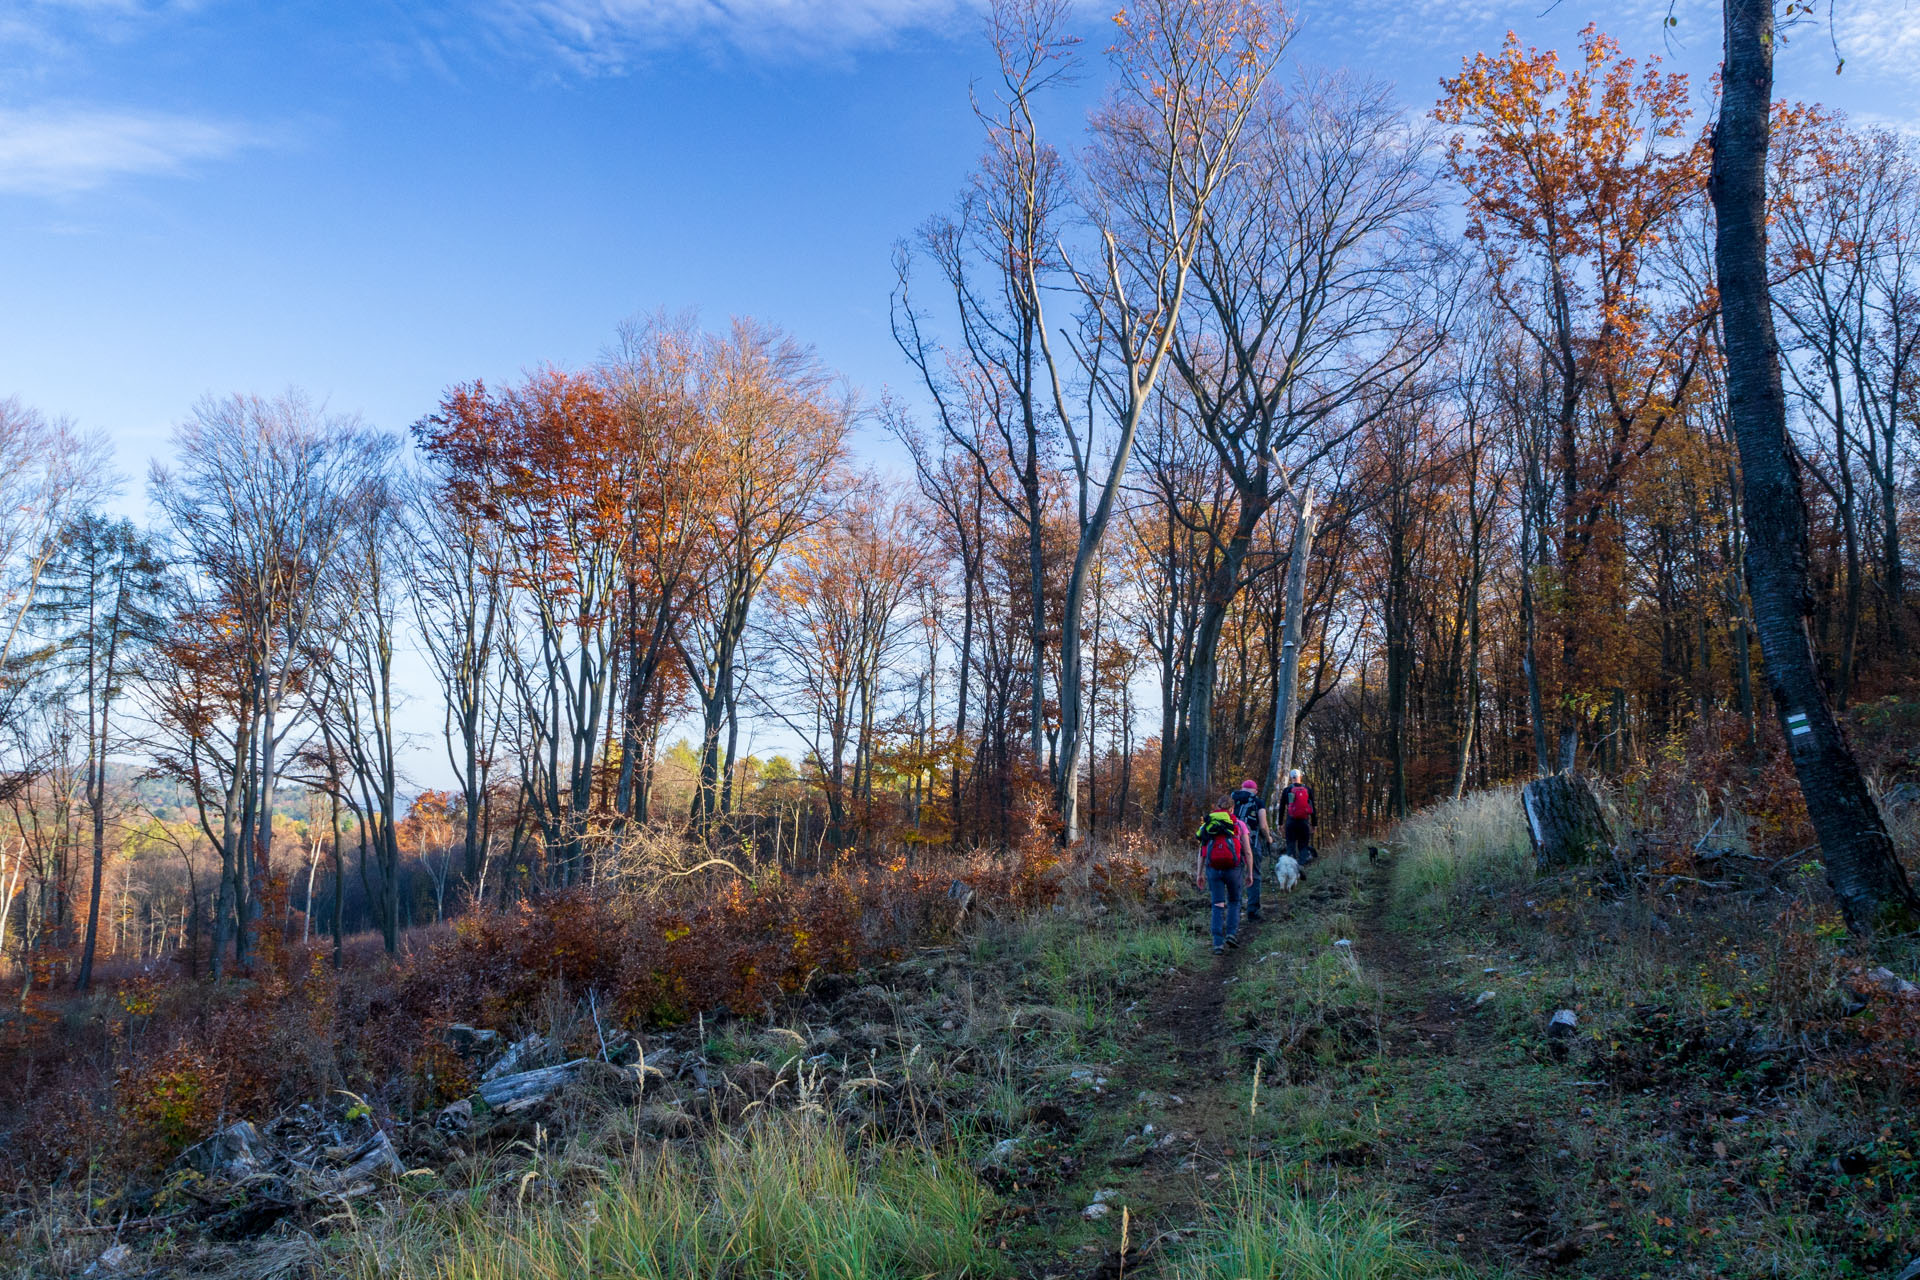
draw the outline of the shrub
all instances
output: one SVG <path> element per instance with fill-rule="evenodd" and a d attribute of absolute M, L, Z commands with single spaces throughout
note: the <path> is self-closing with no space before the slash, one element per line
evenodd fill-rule
<path fill-rule="evenodd" d="M 475 911 L 396 964 L 378 955 L 335 975 L 322 955 L 265 930 L 250 972 L 220 986 L 138 977 L 102 994 L 73 1025 L 48 1009 L 0 1025 L 0 1186 L 45 1186 L 74 1176 L 96 1159 L 125 1174 L 147 1176 L 223 1121 L 265 1117 L 278 1109 L 347 1088 L 402 1116 L 460 1095 L 469 1085 L 463 1065 L 440 1041 L 446 1023 L 462 1020 L 512 1032 L 543 1024 L 551 1002 L 596 1000 L 601 1016 L 630 1028 L 667 1025 L 719 1010 L 752 1015 L 800 994 L 818 973 L 845 972 L 899 955 L 914 942 L 950 929 L 956 916 L 946 890 L 956 876 L 966 878 L 982 903 L 1022 911 L 1049 902 L 1059 891 L 1058 852 L 1037 828 L 1016 856 L 870 865 L 850 857 L 829 871 L 802 879 L 688 878 L 648 892 L 613 896 L 585 888 L 545 895 L 505 909 Z"/>

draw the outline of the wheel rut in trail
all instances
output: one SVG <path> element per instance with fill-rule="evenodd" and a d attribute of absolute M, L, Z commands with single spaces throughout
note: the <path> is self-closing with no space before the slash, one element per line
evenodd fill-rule
<path fill-rule="evenodd" d="M 1134 1120 L 1150 1120 L 1171 1145 L 1111 1145 L 1087 1162 L 1094 1185 L 1118 1188 L 1131 1215 L 1130 1247 L 1123 1267 L 1117 1251 L 1027 1265 L 1022 1274 L 1036 1280 L 1116 1280 L 1120 1276 L 1156 1277 L 1165 1274 L 1164 1243 L 1198 1225 L 1233 1160 L 1265 1146 L 1250 1143 L 1244 1090 L 1254 1071 L 1225 1019 L 1229 995 L 1245 967 L 1263 956 L 1263 929 L 1306 905 L 1305 889 L 1296 896 L 1282 895 L 1266 904 L 1265 919 L 1241 924 L 1240 946 L 1173 973 L 1137 1010 L 1121 1040 L 1122 1054 L 1110 1070 L 1112 1108 L 1133 1111 L 1148 1097 L 1156 1100 L 1128 1120 L 1135 1136 Z M 1079 1214 L 1085 1202 L 1063 1200 L 1056 1194 L 1054 1202 L 1040 1209 L 1041 1220 L 1065 1221 Z M 1199 929 L 1205 929 L 1204 904 L 1195 904 Z M 1325 890 L 1313 900 L 1315 910 L 1328 899 Z"/>
<path fill-rule="evenodd" d="M 1400 1171 L 1418 1186 L 1419 1198 L 1412 1203 L 1435 1237 L 1511 1267 L 1561 1266 L 1575 1254 L 1566 1241 L 1555 1242 L 1550 1209 L 1527 1174 L 1538 1146 L 1534 1116 L 1480 1067 L 1482 1056 L 1497 1052 L 1490 1026 L 1458 990 L 1449 989 L 1438 968 L 1391 919 L 1392 861 L 1377 863 L 1365 880 L 1366 904 L 1359 918 L 1361 963 L 1375 970 L 1387 999 L 1385 1046 L 1391 1058 L 1445 1072 L 1466 1096 L 1458 1127 L 1412 1135 L 1402 1146 L 1413 1167 Z"/>

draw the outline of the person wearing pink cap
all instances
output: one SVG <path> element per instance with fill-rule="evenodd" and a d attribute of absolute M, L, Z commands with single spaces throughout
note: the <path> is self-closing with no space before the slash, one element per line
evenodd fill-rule
<path fill-rule="evenodd" d="M 1262 865 L 1265 855 L 1271 852 L 1272 834 L 1265 803 L 1258 794 L 1258 785 L 1253 779 L 1245 779 L 1229 798 L 1232 813 L 1250 830 L 1251 881 L 1247 888 L 1246 920 L 1257 921 L 1262 919 L 1261 903 Z"/>

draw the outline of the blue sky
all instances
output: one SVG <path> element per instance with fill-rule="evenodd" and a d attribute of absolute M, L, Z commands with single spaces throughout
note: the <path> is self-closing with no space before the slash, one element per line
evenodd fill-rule
<path fill-rule="evenodd" d="M 967 84 L 990 69 L 972 0 L 127 0 L 0 0 L 0 391 L 112 437 L 137 511 L 148 463 L 199 395 L 300 386 L 379 425 L 400 429 L 429 410 L 449 382 L 592 361 L 625 316 L 695 307 L 711 323 L 750 313 L 814 343 L 869 396 L 909 380 L 887 332 L 890 244 L 953 199 L 978 148 Z M 1505 4 L 1489 0 L 1301 0 L 1296 57 L 1392 80 L 1408 105 L 1424 110 L 1465 53 L 1496 47 L 1509 26 L 1530 43 L 1570 48 L 1580 27 L 1595 20 L 1633 51 L 1664 51 L 1703 84 L 1718 58 L 1719 8 L 1706 0 L 1675 0 L 1677 27 L 1663 34 L 1666 0 Z M 1828 101 L 1872 120 L 1920 129 L 1920 0 L 1835 0 L 1833 31 L 1848 68 L 1837 78 L 1825 23 L 1796 32 L 1780 59 L 1782 93 Z M 1111 0 L 1081 12 L 1096 63 Z M 1068 142 L 1079 104 L 1062 103 L 1057 122 Z"/>
<path fill-rule="evenodd" d="M 977 9 L 963 0 L 339 0 L 245 5 L 234 0 L 0 0 L 0 391 L 111 434 L 136 500 L 146 462 L 199 394 L 300 385 L 379 424 L 400 428 L 426 411 L 449 381 L 592 360 L 622 317 L 661 308 L 756 314 L 808 339 L 870 394 L 905 377 L 886 328 L 890 243 L 952 198 L 976 150 L 967 83 L 987 69 Z M 1410 105 L 1430 103 L 1436 78 L 1513 27 L 1529 42 L 1567 47 L 1582 24 L 1597 19 L 1632 49 L 1661 49 L 1665 0 L 1596 4 L 1451 0 L 1302 0 L 1299 56 L 1392 79 Z M 1920 121 L 1920 0 L 1837 0 L 1834 24 L 1849 69 L 1837 78 L 1826 32 L 1810 27 L 1782 55 L 1782 88 L 1912 128 Z M 1701 0 L 1679 0 L 1673 60 L 1704 74 L 1717 56 L 1718 8 Z M 1084 10 L 1091 48 L 1103 43 L 1107 5 Z"/>

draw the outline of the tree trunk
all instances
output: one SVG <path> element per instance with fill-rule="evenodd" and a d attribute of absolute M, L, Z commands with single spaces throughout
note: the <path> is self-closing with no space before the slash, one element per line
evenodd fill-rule
<path fill-rule="evenodd" d="M 1407 765 L 1408 745 L 1407 708 L 1411 661 L 1410 619 L 1407 600 L 1409 568 L 1405 551 L 1405 535 L 1396 518 L 1390 537 L 1389 565 L 1384 615 L 1389 771 L 1388 809 L 1397 820 L 1408 816 Z"/>
<path fill-rule="evenodd" d="M 1849 926 L 1857 932 L 1911 928 L 1920 918 L 1920 903 L 1900 866 L 1891 840 L 1819 679 L 1808 628 L 1807 514 L 1796 460 L 1787 445 L 1785 401 L 1768 289 L 1765 186 L 1773 79 L 1774 17 L 1771 0 L 1725 0 L 1725 78 L 1709 188 L 1716 216 L 1715 252 L 1726 353 L 1729 412 L 1741 459 L 1747 579 L 1769 687 L 1784 729 L 1830 882 Z"/>
<path fill-rule="evenodd" d="M 1480 710 L 1482 691 L 1480 668 L 1480 601 L 1483 584 L 1479 550 L 1476 542 L 1472 559 L 1470 592 L 1467 604 L 1464 707 L 1457 741 L 1454 778 L 1450 792 L 1450 799 L 1459 800 L 1464 793 Z"/>
<path fill-rule="evenodd" d="M 1213 775 L 1212 744 L 1213 697 L 1218 661 L 1219 642 L 1226 615 L 1241 587 L 1240 575 L 1259 518 L 1268 505 L 1257 495 L 1241 494 L 1235 529 L 1207 584 L 1207 592 L 1189 663 L 1184 791 L 1190 808 L 1203 808 Z"/>
<path fill-rule="evenodd" d="M 1553 773 L 1547 742 L 1547 733 L 1537 655 L 1537 622 L 1532 581 L 1535 566 L 1524 558 L 1521 567 L 1521 591 L 1520 608 L 1523 626 L 1523 664 L 1537 775 L 1543 777 Z"/>
<path fill-rule="evenodd" d="M 1276 702 L 1270 754 L 1262 794 L 1268 797 L 1276 796 L 1281 779 L 1290 768 L 1295 750 L 1300 654 L 1303 632 L 1306 573 L 1317 522 L 1313 490 L 1306 486 L 1298 498 L 1295 535 L 1288 566 L 1281 670 L 1275 693 Z"/>
<path fill-rule="evenodd" d="M 1522 804 L 1539 869 L 1545 873 L 1589 861 L 1613 847 L 1613 834 L 1589 782 L 1575 774 L 1563 773 L 1531 781 L 1522 788 Z"/>
<path fill-rule="evenodd" d="M 336 971 L 343 969 L 344 905 L 344 862 L 341 842 L 338 779 L 333 777 L 329 797 L 331 856 L 333 875 L 333 900 L 331 906 L 332 964 Z"/>
<path fill-rule="evenodd" d="M 90 988 L 95 958 L 104 868 L 104 740 L 98 749 L 97 763 L 90 763 L 87 789 L 92 831 L 92 881 L 90 889 L 88 914 L 81 960 L 75 989 L 84 992 Z"/>

